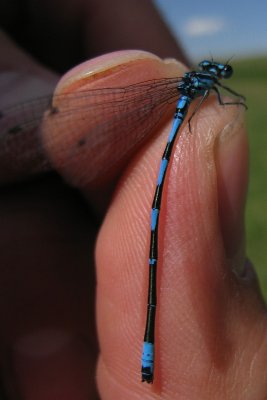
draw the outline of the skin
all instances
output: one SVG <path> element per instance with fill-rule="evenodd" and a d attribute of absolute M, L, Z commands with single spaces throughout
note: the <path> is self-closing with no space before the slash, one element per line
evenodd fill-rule
<path fill-rule="evenodd" d="M 92 170 L 78 153 L 72 164 L 59 157 L 60 140 L 64 143 L 64 127 L 56 132 L 59 141 L 55 146 L 50 138 L 56 133 L 49 126 L 44 128 L 43 135 L 47 155 L 63 180 L 53 173 L 22 184 L 5 185 L 11 177 L 2 178 L 0 217 L 1 297 L 0 315 L 1 331 L 0 361 L 1 365 L 2 397 L 46 400 L 51 398 L 78 399 L 173 399 L 198 400 L 221 399 L 264 400 L 267 396 L 266 360 L 267 356 L 267 325 L 266 308 L 261 297 L 254 269 L 245 257 L 244 232 L 244 210 L 247 186 L 248 148 L 241 107 L 221 107 L 212 96 L 192 120 L 192 135 L 185 124 L 175 148 L 166 182 L 160 221 L 160 265 L 158 273 L 158 295 L 156 361 L 155 382 L 153 386 L 140 383 L 140 356 L 145 322 L 149 236 L 149 212 L 161 156 L 171 124 L 171 116 L 155 129 L 152 136 L 129 156 L 126 164 L 115 167 L 112 178 L 96 164 L 100 171 L 96 180 L 90 179 Z M 185 69 L 181 64 L 164 62 L 147 53 L 127 52 L 112 55 L 112 68 L 109 58 L 81 66 L 62 79 L 58 89 L 59 93 L 72 87 L 70 82 L 84 82 L 86 71 L 94 70 L 94 84 L 105 87 L 107 82 L 120 87 L 128 76 L 138 81 L 146 74 L 156 77 L 182 75 Z M 25 80 L 25 89 L 34 77 L 39 77 L 43 92 L 53 87 L 57 77 L 23 53 L 5 37 L 1 36 L 2 47 L 5 51 L 1 71 L 16 69 L 20 75 L 29 72 L 29 81 Z M 108 166 L 112 159 L 112 148 L 106 160 Z M 119 73 L 114 77 L 114 62 Z M 125 67 L 130 72 L 123 76 Z"/>

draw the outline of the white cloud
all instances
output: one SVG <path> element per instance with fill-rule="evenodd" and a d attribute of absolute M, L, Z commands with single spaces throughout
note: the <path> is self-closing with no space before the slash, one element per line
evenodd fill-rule
<path fill-rule="evenodd" d="M 189 36 L 196 36 L 211 35 L 220 31 L 224 28 L 225 24 L 222 19 L 214 17 L 196 17 L 188 20 L 185 24 L 184 29 L 185 33 Z"/>

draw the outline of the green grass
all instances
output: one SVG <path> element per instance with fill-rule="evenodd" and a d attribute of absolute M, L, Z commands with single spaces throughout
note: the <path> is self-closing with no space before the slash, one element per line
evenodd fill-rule
<path fill-rule="evenodd" d="M 267 99 L 267 57 L 259 57 L 233 62 L 234 72 L 235 76 L 231 80 L 231 87 L 246 96 L 247 100 L 248 109 L 246 117 L 250 144 L 250 179 L 246 215 L 247 239 L 247 254 L 254 264 L 258 274 L 261 286 L 265 299 L 267 299 L 267 184 L 266 180 L 267 176 L 267 159 L 266 155 L 267 145 L 267 109 L 266 105 Z"/>

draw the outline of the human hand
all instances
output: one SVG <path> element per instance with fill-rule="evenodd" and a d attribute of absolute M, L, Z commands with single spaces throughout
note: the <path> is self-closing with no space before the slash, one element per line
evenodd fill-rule
<path fill-rule="evenodd" d="M 247 175 L 247 143 L 239 108 L 220 108 L 214 100 L 210 100 L 192 122 L 193 135 L 189 135 L 185 126 L 173 158 L 167 185 L 160 244 L 163 252 L 159 274 L 160 293 L 157 320 L 157 343 L 156 380 L 153 387 L 140 383 L 140 357 L 146 309 L 147 262 L 149 227 L 149 211 L 160 158 L 170 126 L 165 125 L 139 150 L 124 171 L 118 170 L 121 177 L 114 195 L 110 198 L 111 187 L 104 185 L 95 189 L 87 185 L 91 171 L 77 155 L 75 168 L 67 162 L 57 165 L 57 150 L 50 147 L 49 156 L 66 181 L 80 188 L 90 205 L 89 210 L 84 202 L 55 176 L 50 176 L 34 183 L 2 189 L 1 243 L 2 289 L 1 325 L 2 381 L 11 398 L 21 393 L 27 399 L 45 399 L 53 397 L 68 399 L 96 398 L 94 378 L 97 348 L 94 324 L 94 294 L 93 243 L 97 234 L 96 268 L 98 280 L 96 301 L 100 352 L 97 377 L 101 398 L 127 398 L 144 397 L 148 392 L 151 397 L 197 399 L 264 399 L 266 395 L 266 380 L 263 366 L 266 360 L 266 310 L 260 297 L 254 273 L 249 264 L 244 267 L 243 214 Z M 106 215 L 98 235 L 98 224 L 92 220 L 92 209 L 99 219 Z M 108 64 L 99 66 L 114 80 L 113 72 Z M 138 71 L 147 72 L 147 65 L 143 60 Z M 166 67 L 163 63 L 157 70 L 167 76 Z M 127 57 L 118 63 L 121 67 L 129 65 Z M 178 77 L 184 72 L 174 64 Z M 121 77 L 117 75 L 118 85 L 122 85 Z M 137 74 L 134 67 L 131 75 Z"/>

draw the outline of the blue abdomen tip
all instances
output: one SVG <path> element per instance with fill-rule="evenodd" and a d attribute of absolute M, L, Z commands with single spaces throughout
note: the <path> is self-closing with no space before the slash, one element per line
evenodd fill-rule
<path fill-rule="evenodd" d="M 143 358 L 149 359 L 150 360 L 154 358 L 154 344 L 149 342 L 147 342 L 145 341 L 143 345 Z"/>
<path fill-rule="evenodd" d="M 144 342 L 143 346 L 142 363 L 142 372 L 141 370 L 142 376 L 142 382 L 147 381 L 145 382 L 151 383 L 153 382 L 154 362 L 154 343 Z"/>

